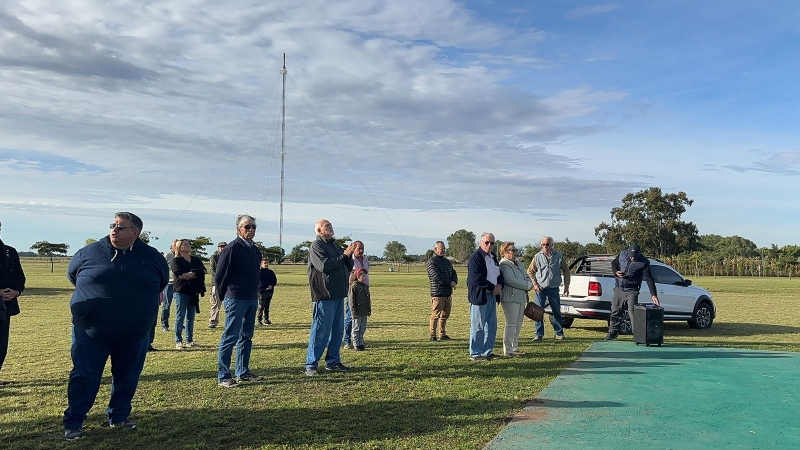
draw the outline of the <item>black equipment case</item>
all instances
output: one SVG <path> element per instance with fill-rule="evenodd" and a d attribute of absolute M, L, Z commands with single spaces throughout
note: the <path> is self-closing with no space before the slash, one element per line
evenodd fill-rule
<path fill-rule="evenodd" d="M 664 309 L 654 304 L 637 304 L 634 306 L 633 329 L 633 333 L 634 341 L 637 345 L 644 344 L 648 346 L 653 345 L 657 345 L 660 347 L 663 343 Z"/>

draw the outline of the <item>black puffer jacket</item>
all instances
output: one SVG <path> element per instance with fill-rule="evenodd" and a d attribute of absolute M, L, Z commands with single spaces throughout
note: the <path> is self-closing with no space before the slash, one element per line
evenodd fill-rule
<path fill-rule="evenodd" d="M 448 297 L 452 296 L 453 289 L 450 282 L 458 282 L 457 274 L 449 260 L 445 257 L 434 254 L 428 261 L 427 266 L 427 271 L 430 282 L 431 297 Z"/>

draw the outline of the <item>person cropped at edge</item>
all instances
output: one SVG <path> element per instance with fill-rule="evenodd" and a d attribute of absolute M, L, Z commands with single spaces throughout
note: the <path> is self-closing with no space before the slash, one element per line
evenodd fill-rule
<path fill-rule="evenodd" d="M 161 306 L 161 315 L 160 319 L 161 321 L 162 331 L 167 332 L 169 331 L 169 324 L 170 310 L 174 296 L 174 283 L 173 274 L 170 270 L 169 275 L 169 281 L 166 288 L 165 299 Z M 179 241 L 178 239 L 174 239 L 171 244 L 169 251 L 164 253 L 164 257 L 168 265 L 168 266 L 178 253 L 177 245 Z"/>
<path fill-rule="evenodd" d="M 352 283 L 355 278 L 355 274 L 359 269 L 363 269 L 368 272 L 369 270 L 369 260 L 364 254 L 364 245 L 362 241 L 357 240 L 352 242 L 354 250 L 352 255 L 354 264 L 351 272 L 349 282 Z M 344 348 L 349 349 L 353 349 L 354 348 L 351 337 L 352 335 L 352 325 L 353 321 L 352 316 L 352 312 L 350 306 L 350 301 L 345 301 L 344 330 L 343 340 Z M 369 286 L 369 275 L 365 272 L 365 282 L 366 286 Z"/>
<path fill-rule="evenodd" d="M 7 353 L 10 334 L 10 317 L 20 313 L 18 298 L 25 288 L 26 278 L 22 269 L 17 251 L 12 247 L 6 245 L 0 239 L 0 368 L 1 370 Z"/>
<path fill-rule="evenodd" d="M 217 243 L 217 251 L 214 252 L 210 258 L 211 278 L 211 284 L 212 282 L 210 299 L 209 322 L 208 328 L 216 328 L 218 324 L 221 300 L 220 299 L 217 291 L 215 282 L 216 266 L 219 260 L 219 256 L 227 245 L 226 241 Z"/>
<path fill-rule="evenodd" d="M 206 270 L 204 265 L 200 259 L 190 254 L 191 250 L 191 244 L 188 239 L 181 239 L 177 245 L 180 253 L 170 262 L 170 269 L 173 274 L 174 284 L 174 301 L 176 309 L 175 320 L 175 337 L 176 349 L 195 347 L 194 336 L 194 328 L 195 316 L 199 309 L 199 297 L 204 295 L 206 291 L 205 284 L 205 276 Z M 185 327 L 186 333 L 186 342 L 183 341 L 183 331 Z"/>
<path fill-rule="evenodd" d="M 307 376 L 317 376 L 318 362 L 325 351 L 326 370 L 346 373 L 350 369 L 342 363 L 340 358 L 341 340 L 344 328 L 344 302 L 348 293 L 348 279 L 353 267 L 354 242 L 343 250 L 338 246 L 334 238 L 334 229 L 329 221 L 322 219 L 315 224 L 316 239 L 312 243 L 309 250 L 308 274 L 312 300 L 312 321 L 307 352 L 305 368 Z"/>
<path fill-rule="evenodd" d="M 520 356 L 525 353 L 519 350 L 519 338 L 524 318 L 524 312 L 528 299 L 528 293 L 533 287 L 533 283 L 525 269 L 517 259 L 517 253 L 514 241 L 506 241 L 501 246 L 500 253 L 502 258 L 499 264 L 501 273 L 505 283 L 501 297 L 501 306 L 503 310 L 505 319 L 505 325 L 503 337 L 504 356 Z"/>
<path fill-rule="evenodd" d="M 262 378 L 251 372 L 249 367 L 258 301 L 258 291 L 260 264 L 262 255 L 254 243 L 257 225 L 255 219 L 248 215 L 239 215 L 236 220 L 237 238 L 230 242 L 221 253 L 216 267 L 215 282 L 226 313 L 224 328 L 220 338 L 218 353 L 218 385 L 225 388 L 238 387 L 240 382 L 258 381 Z M 230 365 L 234 344 L 236 348 L 235 381 L 230 370 Z"/>
<path fill-rule="evenodd" d="M 136 423 L 130 420 L 131 404 L 145 360 L 149 339 L 149 332 L 158 312 L 159 296 L 168 283 L 169 273 L 166 261 L 159 252 L 139 239 L 143 224 L 139 216 L 126 212 L 117 212 L 109 235 L 77 251 L 68 265 L 67 277 L 75 287 L 70 303 L 72 318 L 72 336 L 71 355 L 73 364 L 67 390 L 68 406 L 63 415 L 64 436 L 68 441 L 83 438 L 82 426 L 96 398 L 101 382 L 106 361 L 111 358 L 111 396 L 106 410 L 110 426 L 118 428 L 136 428 Z"/>
<path fill-rule="evenodd" d="M 615 275 L 616 279 L 609 323 L 609 331 L 605 339 L 610 340 L 616 339 L 620 332 L 624 309 L 627 305 L 632 331 L 634 324 L 634 307 L 637 303 L 642 281 L 646 281 L 653 303 L 660 305 L 655 284 L 650 268 L 650 261 L 643 256 L 639 245 L 634 243 L 628 249 L 622 250 L 612 262 L 612 269 Z"/>
<path fill-rule="evenodd" d="M 470 307 L 470 360 L 483 360 L 497 357 L 493 352 L 497 330 L 497 320 L 496 305 L 503 290 L 504 282 L 497 259 L 493 252 L 496 237 L 491 233 L 483 233 L 480 238 L 479 247 L 472 255 L 468 261 L 468 275 L 467 282 Z"/>
<path fill-rule="evenodd" d="M 431 313 L 429 323 L 430 341 L 437 341 L 437 324 L 439 333 L 438 340 L 451 340 L 446 331 L 446 322 L 450 315 L 452 306 L 452 294 L 458 282 L 458 276 L 451 263 L 445 256 L 445 245 L 443 241 L 436 241 L 434 247 L 434 253 L 426 264 L 426 268 L 430 283 L 431 303 Z"/>
<path fill-rule="evenodd" d="M 559 288 L 563 278 L 565 296 L 569 295 L 570 274 L 568 266 L 561 253 L 553 249 L 554 241 L 551 236 L 543 236 L 540 241 L 542 250 L 535 254 L 527 270 L 534 284 L 536 303 L 543 308 L 549 303 L 553 316 L 552 324 L 555 332 L 555 339 L 559 340 L 564 339 L 564 335 L 560 305 Z M 535 322 L 536 333 L 533 341 L 542 341 L 544 334 L 544 321 Z"/>

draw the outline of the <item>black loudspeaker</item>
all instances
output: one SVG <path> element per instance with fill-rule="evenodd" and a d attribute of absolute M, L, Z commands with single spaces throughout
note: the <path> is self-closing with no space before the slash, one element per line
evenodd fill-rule
<path fill-rule="evenodd" d="M 654 304 L 637 304 L 634 306 L 633 331 L 634 341 L 637 345 L 644 344 L 648 346 L 653 345 L 657 345 L 660 347 L 663 342 L 663 334 L 664 312 L 663 308 Z"/>

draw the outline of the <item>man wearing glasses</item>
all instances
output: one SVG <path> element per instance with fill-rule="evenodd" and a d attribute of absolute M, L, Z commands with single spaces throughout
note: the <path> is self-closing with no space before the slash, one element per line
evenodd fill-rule
<path fill-rule="evenodd" d="M 221 253 L 218 260 L 214 279 L 217 295 L 222 298 L 226 316 L 218 351 L 218 386 L 227 388 L 238 387 L 240 382 L 255 382 L 262 378 L 251 372 L 249 366 L 258 300 L 258 290 L 260 267 L 262 256 L 253 241 L 257 228 L 255 218 L 248 215 L 240 215 L 237 219 L 237 238 L 228 244 Z M 236 380 L 234 380 L 230 368 L 234 344 L 236 346 L 237 358 L 235 369 Z"/>
<path fill-rule="evenodd" d="M 530 264 L 527 271 L 533 281 L 536 303 L 543 308 L 549 302 L 553 317 L 553 326 L 556 340 L 563 340 L 564 336 L 560 306 L 559 287 L 563 279 L 565 296 L 569 295 L 570 274 L 568 266 L 561 253 L 553 249 L 553 238 L 549 236 L 542 236 L 541 241 L 542 250 L 535 255 Z M 544 334 L 544 321 L 535 322 L 536 334 L 534 338 L 534 342 L 542 342 Z"/>
<path fill-rule="evenodd" d="M 107 409 L 109 424 L 112 428 L 135 429 L 137 424 L 130 420 L 131 402 L 136 390 L 149 343 L 149 333 L 158 313 L 159 296 L 168 283 L 168 267 L 165 259 L 157 250 L 139 239 L 143 224 L 139 217 L 129 212 L 117 212 L 108 236 L 81 249 L 71 258 L 66 275 L 75 288 L 70 304 L 73 322 L 71 353 L 73 364 L 68 383 L 68 406 L 64 413 L 63 420 L 66 440 L 72 441 L 83 438 L 82 426 L 99 390 L 106 361 L 111 358 L 111 395 Z"/>
<path fill-rule="evenodd" d="M 490 233 L 482 233 L 479 248 L 474 252 L 468 261 L 468 276 L 467 281 L 471 323 L 470 330 L 470 359 L 474 361 L 492 359 L 496 357 L 493 351 L 497 330 L 497 321 L 496 306 L 503 288 L 504 280 L 500 270 L 498 261 L 494 253 L 495 237 Z"/>

